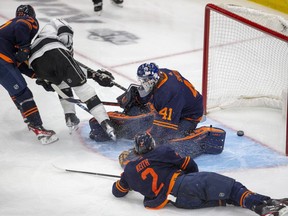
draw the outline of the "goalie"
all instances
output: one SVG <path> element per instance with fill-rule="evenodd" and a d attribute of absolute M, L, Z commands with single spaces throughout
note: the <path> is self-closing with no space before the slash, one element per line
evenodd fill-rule
<path fill-rule="evenodd" d="M 159 145 L 166 143 L 172 143 L 176 151 L 184 155 L 188 154 L 195 157 L 203 153 L 217 154 L 222 152 L 225 138 L 225 131 L 218 128 L 206 127 L 196 128 L 203 115 L 203 101 L 202 96 L 187 79 L 186 79 L 177 71 L 164 68 L 159 69 L 157 65 L 153 63 L 140 64 L 137 71 L 137 75 L 140 85 L 132 84 L 125 93 L 117 98 L 120 105 L 124 110 L 122 113 L 118 112 L 107 112 L 114 126 L 118 138 L 123 138 L 132 139 L 138 132 L 148 131 Z M 89 121 L 91 129 L 90 138 L 96 141 L 104 141 L 109 139 L 107 135 L 102 131 L 100 126 L 94 118 Z"/>
<path fill-rule="evenodd" d="M 137 71 L 137 75 L 140 85 L 130 85 L 128 91 L 119 97 L 117 99 L 127 116 L 132 116 L 144 114 L 153 114 L 153 120 L 151 125 L 150 132 L 158 143 L 162 143 L 173 138 L 180 138 L 185 136 L 195 129 L 202 118 L 203 112 L 203 101 L 202 96 L 194 87 L 191 83 L 187 80 L 177 71 L 164 68 L 159 69 L 157 65 L 153 63 L 148 64 L 146 63 L 139 66 Z M 135 134 L 131 134 L 133 138 Z"/>

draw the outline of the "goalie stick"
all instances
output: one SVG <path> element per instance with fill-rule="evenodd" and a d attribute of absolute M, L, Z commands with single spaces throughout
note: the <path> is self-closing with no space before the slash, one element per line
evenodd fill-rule
<path fill-rule="evenodd" d="M 58 167 L 53 164 L 52 164 L 56 169 L 68 172 L 72 172 L 77 173 L 86 174 L 95 175 L 108 177 L 119 178 L 121 178 L 121 176 L 109 174 L 101 173 L 92 172 L 77 170 L 65 169 Z"/>
<path fill-rule="evenodd" d="M 93 72 L 94 73 L 99 74 L 97 75 L 102 75 L 100 73 L 94 70 L 80 62 L 76 60 L 75 60 L 80 66 Z M 128 90 L 127 89 L 119 84 L 113 81 L 111 81 L 111 85 L 112 84 L 124 91 Z"/>

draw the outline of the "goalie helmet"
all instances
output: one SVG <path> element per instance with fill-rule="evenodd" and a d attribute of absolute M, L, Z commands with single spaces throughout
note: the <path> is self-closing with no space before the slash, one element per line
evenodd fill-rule
<path fill-rule="evenodd" d="M 140 133 L 135 136 L 134 141 L 134 147 L 137 154 L 144 154 L 154 149 L 155 147 L 155 141 L 152 136 L 148 133 L 147 132 L 145 133 Z"/>
<path fill-rule="evenodd" d="M 16 17 L 19 16 L 26 16 L 24 15 L 29 16 L 35 18 L 36 16 L 36 14 L 32 6 L 30 5 L 21 5 L 17 7 L 16 12 Z"/>
<path fill-rule="evenodd" d="M 149 94 L 157 83 L 160 77 L 159 76 L 159 70 L 158 66 L 154 63 L 144 63 L 138 67 L 137 74 L 138 79 L 140 83 L 144 89 Z"/>

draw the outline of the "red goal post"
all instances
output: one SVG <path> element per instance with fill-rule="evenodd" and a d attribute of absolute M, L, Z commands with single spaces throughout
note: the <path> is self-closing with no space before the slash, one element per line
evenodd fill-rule
<path fill-rule="evenodd" d="M 204 44 L 203 57 L 203 65 L 202 92 L 204 100 L 204 108 L 205 114 L 211 112 L 215 109 L 224 109 L 232 107 L 250 106 L 261 107 L 270 107 L 276 109 L 282 110 L 283 116 L 286 120 L 286 155 L 288 155 L 288 108 L 287 104 L 288 72 L 288 21 L 277 15 L 270 14 L 253 9 L 234 5 L 221 5 L 207 4 L 205 10 Z"/>

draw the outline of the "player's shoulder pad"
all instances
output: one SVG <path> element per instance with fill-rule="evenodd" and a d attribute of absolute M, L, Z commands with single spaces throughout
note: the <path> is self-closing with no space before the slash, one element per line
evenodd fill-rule
<path fill-rule="evenodd" d="M 27 26 L 29 26 L 27 27 L 31 30 L 33 29 L 37 30 L 39 27 L 38 21 L 35 19 L 31 17 L 27 16 L 24 16 L 20 18 L 15 22 L 18 24 L 23 24 Z"/>
<path fill-rule="evenodd" d="M 63 19 L 59 18 L 55 18 L 50 21 L 50 22 L 55 28 L 56 30 L 57 28 L 57 34 L 60 35 L 63 33 L 66 33 L 73 34 L 73 32 L 72 28 L 68 23 L 68 22 Z"/>

